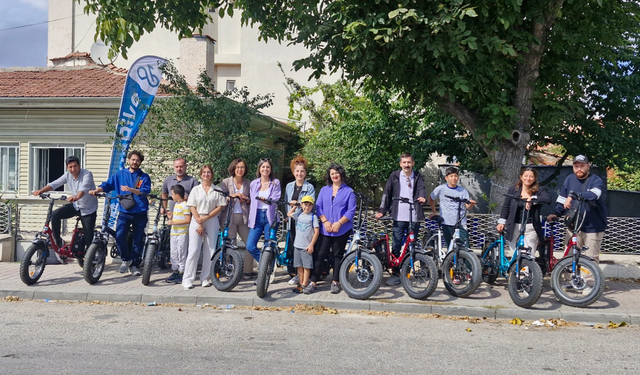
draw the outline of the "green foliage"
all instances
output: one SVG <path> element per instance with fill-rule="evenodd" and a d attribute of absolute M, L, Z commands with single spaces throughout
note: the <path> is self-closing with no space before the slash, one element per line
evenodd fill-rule
<path fill-rule="evenodd" d="M 311 172 L 313 179 L 321 185 L 325 183 L 326 168 L 333 162 L 339 163 L 345 167 L 351 186 L 358 190 L 365 190 L 369 193 L 373 192 L 383 185 L 391 172 L 399 168 L 399 156 L 404 152 L 411 152 L 414 156 L 417 166 L 424 165 L 430 154 L 423 149 L 424 144 L 436 141 L 424 139 L 430 119 L 436 115 L 432 107 L 427 110 L 413 106 L 411 102 L 401 97 L 395 92 L 388 90 L 361 90 L 346 81 L 339 81 L 334 84 L 319 83 L 312 88 L 302 86 L 288 78 L 287 82 L 291 93 L 290 104 L 293 112 L 299 113 L 303 111 L 308 113 L 313 128 L 305 133 L 307 143 L 302 152 L 309 160 L 313 167 Z M 309 96 L 318 91 L 322 93 L 324 100 L 319 106 Z"/>
<path fill-rule="evenodd" d="M 261 146 L 266 138 L 271 137 L 265 132 L 260 133 L 250 128 L 252 118 L 259 117 L 257 110 L 269 106 L 273 100 L 271 94 L 251 97 L 245 88 L 223 93 L 216 92 L 209 77 L 203 72 L 200 77 L 198 85 L 194 90 L 189 87 L 173 65 L 170 63 L 162 68 L 165 78 L 170 84 L 161 86 L 161 90 L 174 96 L 166 97 L 157 97 L 145 122 L 142 126 L 131 147 L 146 146 L 146 157 L 143 168 L 157 181 L 173 173 L 172 160 L 183 156 L 191 167 L 190 174 L 197 176 L 200 167 L 205 164 L 211 165 L 214 172 L 214 180 L 219 180 L 228 176 L 227 166 L 233 159 L 241 157 L 247 161 L 249 167 L 248 176 L 251 179 L 255 172 L 254 167 L 260 158 L 267 157 L 275 159 L 281 156 L 281 151 L 269 150 Z"/>
<path fill-rule="evenodd" d="M 608 189 L 613 190 L 620 190 L 633 191 L 640 192 L 640 170 L 630 171 L 616 171 L 613 177 L 607 179 Z"/>

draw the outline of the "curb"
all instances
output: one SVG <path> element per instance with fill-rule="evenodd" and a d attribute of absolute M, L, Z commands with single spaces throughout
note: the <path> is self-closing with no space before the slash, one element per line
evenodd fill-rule
<path fill-rule="evenodd" d="M 469 317 L 495 319 L 508 319 L 519 318 L 523 320 L 558 319 L 585 324 L 606 324 L 610 322 L 625 322 L 629 324 L 640 324 L 640 314 L 608 313 L 581 311 L 568 311 L 490 307 L 464 306 L 424 302 L 416 303 L 408 303 L 404 302 L 392 303 L 365 300 L 311 299 L 301 302 L 312 305 L 320 305 L 340 310 L 361 311 L 386 311 L 403 314 L 435 314 L 447 316 Z M 14 296 L 29 300 L 60 300 L 86 302 L 95 301 L 119 303 L 151 303 L 164 304 L 171 303 L 198 306 L 207 304 L 214 305 L 261 306 L 268 307 L 293 307 L 302 301 L 275 298 L 208 296 L 180 296 L 161 294 L 125 294 L 82 292 L 72 292 L 9 290 L 0 290 L 0 298 Z"/>

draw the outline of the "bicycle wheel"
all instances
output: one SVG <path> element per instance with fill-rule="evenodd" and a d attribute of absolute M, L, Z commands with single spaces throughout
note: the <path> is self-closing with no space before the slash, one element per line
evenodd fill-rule
<path fill-rule="evenodd" d="M 409 255 L 405 258 L 401 265 L 401 282 L 403 287 L 409 296 L 415 299 L 425 299 L 432 295 L 436 289 L 438 281 L 438 273 L 437 268 L 432 258 L 426 254 L 416 253 L 414 257 L 414 265 L 412 269 Z"/>
<path fill-rule="evenodd" d="M 514 263 L 511 267 L 508 274 L 508 289 L 510 297 L 515 304 L 521 307 L 527 308 L 532 306 L 537 302 L 541 295 L 543 287 L 543 275 L 539 266 L 535 261 L 523 258 L 520 262 L 520 269 L 517 270 Z"/>
<path fill-rule="evenodd" d="M 83 272 L 85 281 L 91 284 L 95 284 L 100 278 L 103 272 L 105 264 L 106 254 L 106 245 L 101 242 L 90 244 L 90 246 L 85 254 L 85 259 Z"/>
<path fill-rule="evenodd" d="M 20 267 L 20 277 L 23 283 L 27 285 L 31 285 L 37 282 L 42 275 L 46 265 L 47 260 L 46 257 L 46 249 L 44 244 L 33 244 L 28 247 L 22 259 Z"/>
<path fill-rule="evenodd" d="M 421 245 L 421 248 L 426 251 L 428 255 L 432 258 L 437 268 L 439 264 L 438 254 L 438 250 L 436 246 L 436 241 L 437 237 L 434 238 L 431 232 L 427 232 L 423 237 Z"/>
<path fill-rule="evenodd" d="M 155 260 L 157 245 L 154 243 L 148 243 L 144 251 L 143 261 L 142 280 L 142 285 L 148 285 L 153 267 L 153 264 Z"/>
<path fill-rule="evenodd" d="M 490 246 L 490 247 L 483 249 L 481 257 L 482 271 L 482 275 L 483 281 L 490 284 L 494 284 L 498 276 L 500 267 L 500 263 L 498 251 L 497 246 Z"/>
<path fill-rule="evenodd" d="M 256 282 L 257 286 L 257 291 L 256 289 L 257 296 L 261 298 L 265 296 L 269 286 L 270 276 L 269 270 L 273 271 L 273 254 L 271 249 L 264 249 L 261 254 L 260 259 L 258 266 L 258 273 Z"/>
<path fill-rule="evenodd" d="M 80 267 L 83 268 L 84 266 L 84 257 L 82 258 L 77 258 L 77 262 Z"/>
<path fill-rule="evenodd" d="M 475 292 L 481 282 L 481 264 L 477 256 L 472 252 L 465 250 L 460 250 L 458 253 L 457 261 L 454 265 L 454 255 L 457 251 L 452 251 L 444 258 L 442 266 L 443 280 L 445 287 L 451 295 L 459 297 L 466 297 Z"/>
<path fill-rule="evenodd" d="M 356 265 L 356 252 L 350 252 L 343 260 L 339 272 L 339 278 L 342 287 L 346 294 L 351 298 L 363 300 L 367 299 L 377 292 L 381 284 L 383 270 L 380 261 L 373 255 L 367 252 L 361 252 Z"/>
<path fill-rule="evenodd" d="M 580 307 L 586 307 L 597 301 L 601 296 L 604 290 L 604 277 L 598 265 L 594 261 L 580 256 L 578 264 L 579 275 L 572 279 L 572 269 L 573 261 L 572 257 L 566 257 L 558 262 L 552 271 L 550 280 L 553 291 L 557 299 L 562 303 L 569 306 Z"/>
<path fill-rule="evenodd" d="M 213 265 L 212 282 L 215 288 L 221 291 L 230 291 L 240 282 L 243 270 L 243 257 L 237 250 L 226 249 L 224 256 L 221 260 L 222 249 L 218 249 L 213 256 Z"/>

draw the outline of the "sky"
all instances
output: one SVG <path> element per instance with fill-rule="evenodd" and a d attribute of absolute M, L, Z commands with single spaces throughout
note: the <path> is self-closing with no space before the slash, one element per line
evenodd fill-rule
<path fill-rule="evenodd" d="M 48 0 L 0 0 L 0 68 L 35 66 L 47 66 L 47 40 Z M 35 24 L 41 24 L 8 30 L 6 29 Z"/>

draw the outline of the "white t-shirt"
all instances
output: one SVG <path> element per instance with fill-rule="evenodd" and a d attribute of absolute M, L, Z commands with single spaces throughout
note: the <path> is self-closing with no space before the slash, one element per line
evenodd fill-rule
<path fill-rule="evenodd" d="M 198 185 L 192 189 L 187 201 L 187 206 L 191 207 L 195 207 L 199 215 L 207 215 L 217 207 L 227 205 L 227 201 L 224 196 L 213 189 L 213 186 L 210 187 L 208 193 L 206 193 L 202 185 Z"/>
<path fill-rule="evenodd" d="M 442 184 L 434 189 L 430 196 L 434 200 L 439 200 L 440 214 L 444 220 L 444 225 L 453 226 L 455 225 L 457 221 L 458 205 L 461 204 L 461 209 L 460 213 L 463 217 L 466 211 L 466 207 L 464 203 L 459 203 L 452 200 L 446 197 L 446 195 L 465 199 L 469 199 L 469 195 L 468 191 L 459 185 L 454 188 L 449 187 L 448 184 Z M 466 230 L 466 216 L 461 223 L 462 227 Z"/>

